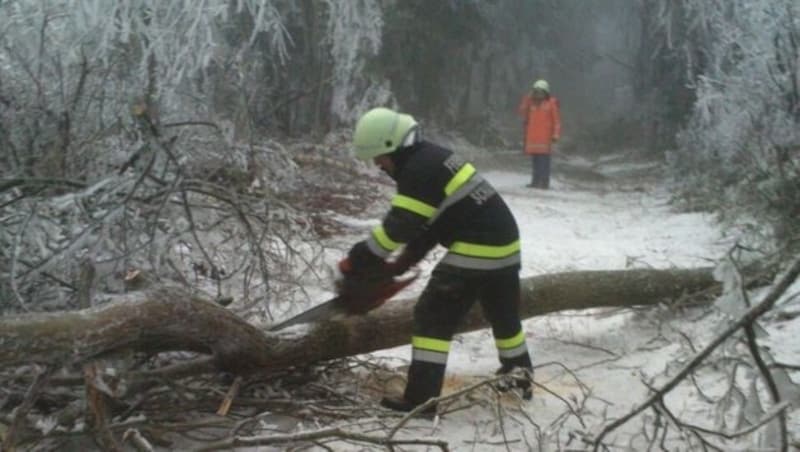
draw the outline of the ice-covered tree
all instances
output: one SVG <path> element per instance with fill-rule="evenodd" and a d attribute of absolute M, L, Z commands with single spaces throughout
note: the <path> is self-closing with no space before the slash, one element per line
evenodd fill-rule
<path fill-rule="evenodd" d="M 96 269 L 106 285 L 132 267 L 157 271 L 170 268 L 182 250 L 193 249 L 220 279 L 215 263 L 222 242 L 247 251 L 236 267 L 250 266 L 263 284 L 270 274 L 266 264 L 280 228 L 268 202 L 255 209 L 243 208 L 235 193 L 244 191 L 259 175 L 281 174 L 270 179 L 273 184 L 283 183 L 294 174 L 279 147 L 235 145 L 217 117 L 228 107 L 233 130 L 241 110 L 236 100 L 219 94 L 223 87 L 252 80 L 258 70 L 278 70 L 288 57 L 289 38 L 276 3 L 268 0 L 150 1 L 19 0 L 0 2 L 0 191 L 0 291 L 7 307 L 30 309 L 32 300 L 80 303 L 80 261 Z M 228 232 L 203 241 L 197 235 L 213 223 Z M 203 199 L 223 200 L 222 208 L 204 209 Z"/>
<path fill-rule="evenodd" d="M 199 99 L 202 89 L 201 82 L 213 73 L 244 71 L 256 48 L 269 54 L 279 63 L 288 57 L 289 39 L 278 10 L 270 0 L 147 1 L 141 0 L 100 1 L 64 0 L 33 1 L 17 0 L 0 3 L 0 91 L 3 125 L 0 136 L 6 150 L 0 157 L 5 173 L 74 175 L 108 153 L 88 153 L 86 143 L 117 132 L 125 127 L 131 108 L 148 109 L 153 118 L 168 121 L 196 119 L 209 116 L 207 99 Z"/>
<path fill-rule="evenodd" d="M 752 218 L 758 232 L 781 243 L 797 240 L 800 231 L 796 220 L 800 214 L 800 66 L 800 10 L 796 1 L 788 0 L 718 2 L 686 1 L 687 14 L 702 24 L 707 38 L 702 50 L 705 60 L 704 68 L 691 79 L 697 98 L 691 118 L 680 138 L 680 146 L 673 156 L 673 168 L 676 179 L 688 197 L 717 207 L 729 219 Z"/>

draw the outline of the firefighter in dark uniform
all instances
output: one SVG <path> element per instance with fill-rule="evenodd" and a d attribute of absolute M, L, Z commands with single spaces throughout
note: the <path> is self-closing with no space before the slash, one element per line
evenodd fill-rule
<path fill-rule="evenodd" d="M 520 244 L 517 224 L 505 202 L 492 186 L 478 174 L 474 166 L 450 150 L 421 139 L 417 123 L 412 116 L 384 108 L 374 108 L 361 117 L 354 130 L 354 145 L 357 158 L 372 161 L 397 182 L 397 192 L 381 225 L 374 228 L 368 239 L 353 246 L 340 268 L 345 268 L 344 279 L 358 280 L 357 275 L 372 274 L 401 274 L 422 259 L 438 243 L 449 250 L 435 268 L 414 310 L 411 362 L 406 389 L 402 397 L 384 397 L 380 403 L 391 410 L 408 411 L 440 394 L 451 340 L 459 324 L 476 300 L 481 303 L 484 315 L 491 324 L 501 366 L 497 373 L 508 373 L 519 367 L 525 377 L 516 381 L 524 398 L 529 399 L 531 394 L 532 365 L 518 311 L 520 296 Z"/>

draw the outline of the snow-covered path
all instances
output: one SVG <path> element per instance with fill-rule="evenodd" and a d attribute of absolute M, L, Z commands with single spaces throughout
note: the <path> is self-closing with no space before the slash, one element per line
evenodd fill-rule
<path fill-rule="evenodd" d="M 567 312 L 526 320 L 524 326 L 537 371 L 534 401 L 521 403 L 509 397 L 502 398 L 505 421 L 501 426 L 491 392 L 476 396 L 475 406 L 445 415 L 433 426 L 419 420 L 420 432 L 447 439 L 455 450 L 564 450 L 571 432 L 595 432 L 603 417 L 620 417 L 643 399 L 647 390 L 641 379 L 662 373 L 685 352 L 667 319 L 675 314 L 655 308 L 649 312 L 635 313 L 629 310 L 614 310 L 602 312 Z M 668 204 L 669 194 L 662 188 L 654 187 L 638 190 L 584 189 L 555 176 L 551 190 L 545 191 L 526 188 L 527 175 L 508 171 L 482 172 L 503 195 L 514 213 L 521 229 L 523 252 L 523 276 L 575 270 L 684 267 L 708 266 L 730 247 L 706 213 L 675 213 Z M 488 329 L 458 336 L 454 341 L 450 354 L 445 394 L 492 375 L 498 366 L 493 340 Z M 410 356 L 410 346 L 377 352 L 372 356 L 389 357 L 395 365 Z M 707 326 L 685 319 L 690 328 L 702 331 Z M 640 423 L 627 428 L 629 434 L 641 430 Z M 579 448 L 583 446 L 576 438 L 570 446 Z M 620 168 L 608 167 L 610 173 Z"/>
<path fill-rule="evenodd" d="M 709 265 L 709 259 L 718 259 L 726 246 L 720 239 L 718 229 L 712 225 L 710 215 L 702 213 L 676 213 L 668 206 L 669 194 L 659 188 L 651 188 L 647 191 L 610 192 L 570 189 L 556 178 L 552 189 L 547 191 L 524 188 L 527 175 L 504 172 L 487 172 L 486 176 L 504 196 L 515 214 L 520 228 L 523 247 L 523 276 L 567 270 L 620 269 L 635 267 L 648 267 L 661 268 Z"/>
<path fill-rule="evenodd" d="M 397 438 L 436 438 L 446 440 L 451 451 L 483 451 L 487 450 L 538 451 L 592 450 L 583 440 L 593 438 L 610 422 L 623 416 L 645 400 L 651 387 L 659 387 L 704 345 L 710 342 L 729 321 L 719 309 L 652 306 L 641 309 L 610 308 L 581 311 L 564 311 L 524 320 L 523 325 L 535 365 L 534 399 L 526 402 L 510 394 L 501 395 L 484 386 L 442 406 L 445 412 L 434 421 L 413 419 L 395 434 Z M 682 213 L 673 208 L 656 162 L 631 162 L 624 155 L 593 162 L 564 158 L 555 169 L 550 191 L 526 188 L 528 166 L 516 165 L 500 170 L 477 165 L 507 201 L 521 229 L 524 277 L 565 271 L 711 267 L 728 252 L 736 238 L 724 235 L 708 213 Z M 745 378 L 736 391 L 731 390 L 730 374 L 737 373 L 724 365 L 743 352 L 730 340 L 716 358 L 722 366 L 708 366 L 692 379 L 683 382 L 665 397 L 665 404 L 680 420 L 713 430 L 735 431 L 748 425 L 741 420 L 757 421 L 765 415 L 760 406 L 748 406 L 760 398 L 752 369 L 741 371 Z M 408 345 L 356 357 L 356 362 L 383 363 L 353 370 L 359 376 L 347 382 L 362 400 L 368 400 L 368 412 L 381 414 L 363 419 L 364 432 L 390 431 L 400 418 L 378 407 L 378 399 L 386 393 L 403 391 L 405 373 L 411 352 Z M 493 376 L 499 365 L 493 339 L 488 329 L 455 336 L 451 347 L 443 396 L 447 396 Z M 687 450 L 687 436 L 668 422 L 657 421 L 651 410 L 624 424 L 604 439 L 604 446 L 615 451 L 650 450 L 664 434 L 667 450 Z M 378 205 L 360 218 L 339 217 L 353 234 L 334 237 L 327 259 L 334 263 L 354 241 L 361 240 L 378 221 L 387 205 Z M 796 362 L 797 351 L 791 339 L 800 328 L 800 321 L 763 325 L 772 336 L 761 338 L 777 358 Z M 762 428 L 729 450 L 767 450 L 775 433 Z M 423 275 L 401 298 L 408 299 L 423 288 L 427 275 L 445 251 L 437 247 L 420 265 Z M 338 441 L 330 443 L 335 450 L 365 450 L 356 444 Z M 789 419 L 789 431 L 800 431 L 800 419 Z M 404 446 L 401 450 L 432 450 L 432 446 Z M 392 187 L 387 185 L 386 200 L 393 195 Z"/>

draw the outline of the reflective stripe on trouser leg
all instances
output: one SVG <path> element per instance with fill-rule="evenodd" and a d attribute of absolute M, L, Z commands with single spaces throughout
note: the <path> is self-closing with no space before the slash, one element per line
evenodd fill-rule
<path fill-rule="evenodd" d="M 529 368 L 532 366 L 529 353 L 525 339 L 524 332 L 520 329 L 517 334 L 509 338 L 495 338 L 496 345 L 500 362 L 505 365 Z"/>
<path fill-rule="evenodd" d="M 467 280 L 458 272 L 443 271 L 437 267 L 433 272 L 429 281 L 414 309 L 413 333 L 412 342 L 413 358 L 408 373 L 408 381 L 405 392 L 405 399 L 415 404 L 423 403 L 430 398 L 440 396 L 451 339 L 459 323 L 476 299 L 475 291 L 468 288 Z"/>
<path fill-rule="evenodd" d="M 451 341 L 434 338 L 419 336 L 412 336 L 412 359 L 415 361 L 422 361 L 437 364 L 446 365 Z"/>
<path fill-rule="evenodd" d="M 507 359 L 515 358 L 528 352 L 525 340 L 525 335 L 521 329 L 517 334 L 509 338 L 495 338 L 496 345 L 498 350 L 498 355 L 502 358 L 509 358 Z"/>
<path fill-rule="evenodd" d="M 530 368 L 532 365 L 519 315 L 520 286 L 518 270 L 505 270 L 495 272 L 483 279 L 484 283 L 479 290 L 479 295 L 484 314 L 491 324 L 501 364 Z"/>
<path fill-rule="evenodd" d="M 430 398 L 439 396 L 444 377 L 450 345 L 450 341 L 441 339 L 419 336 L 412 336 L 412 362 L 408 371 L 408 380 L 404 396 L 406 400 L 415 404 L 421 404 Z"/>
<path fill-rule="evenodd" d="M 440 394 L 445 372 L 450 344 L 449 340 L 418 336 L 412 336 L 412 362 L 408 372 L 408 382 L 404 396 L 406 400 L 415 404 L 420 404 L 432 397 L 436 397 Z"/>

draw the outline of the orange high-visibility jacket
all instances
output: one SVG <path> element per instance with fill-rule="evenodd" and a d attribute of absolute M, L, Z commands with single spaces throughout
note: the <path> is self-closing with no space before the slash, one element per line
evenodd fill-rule
<path fill-rule="evenodd" d="M 525 136 L 524 152 L 529 155 L 536 154 L 550 154 L 551 146 L 554 141 L 560 138 L 561 128 L 559 105 L 558 101 L 553 95 L 537 102 L 529 93 L 522 97 L 518 110 L 520 117 L 524 120 Z"/>

